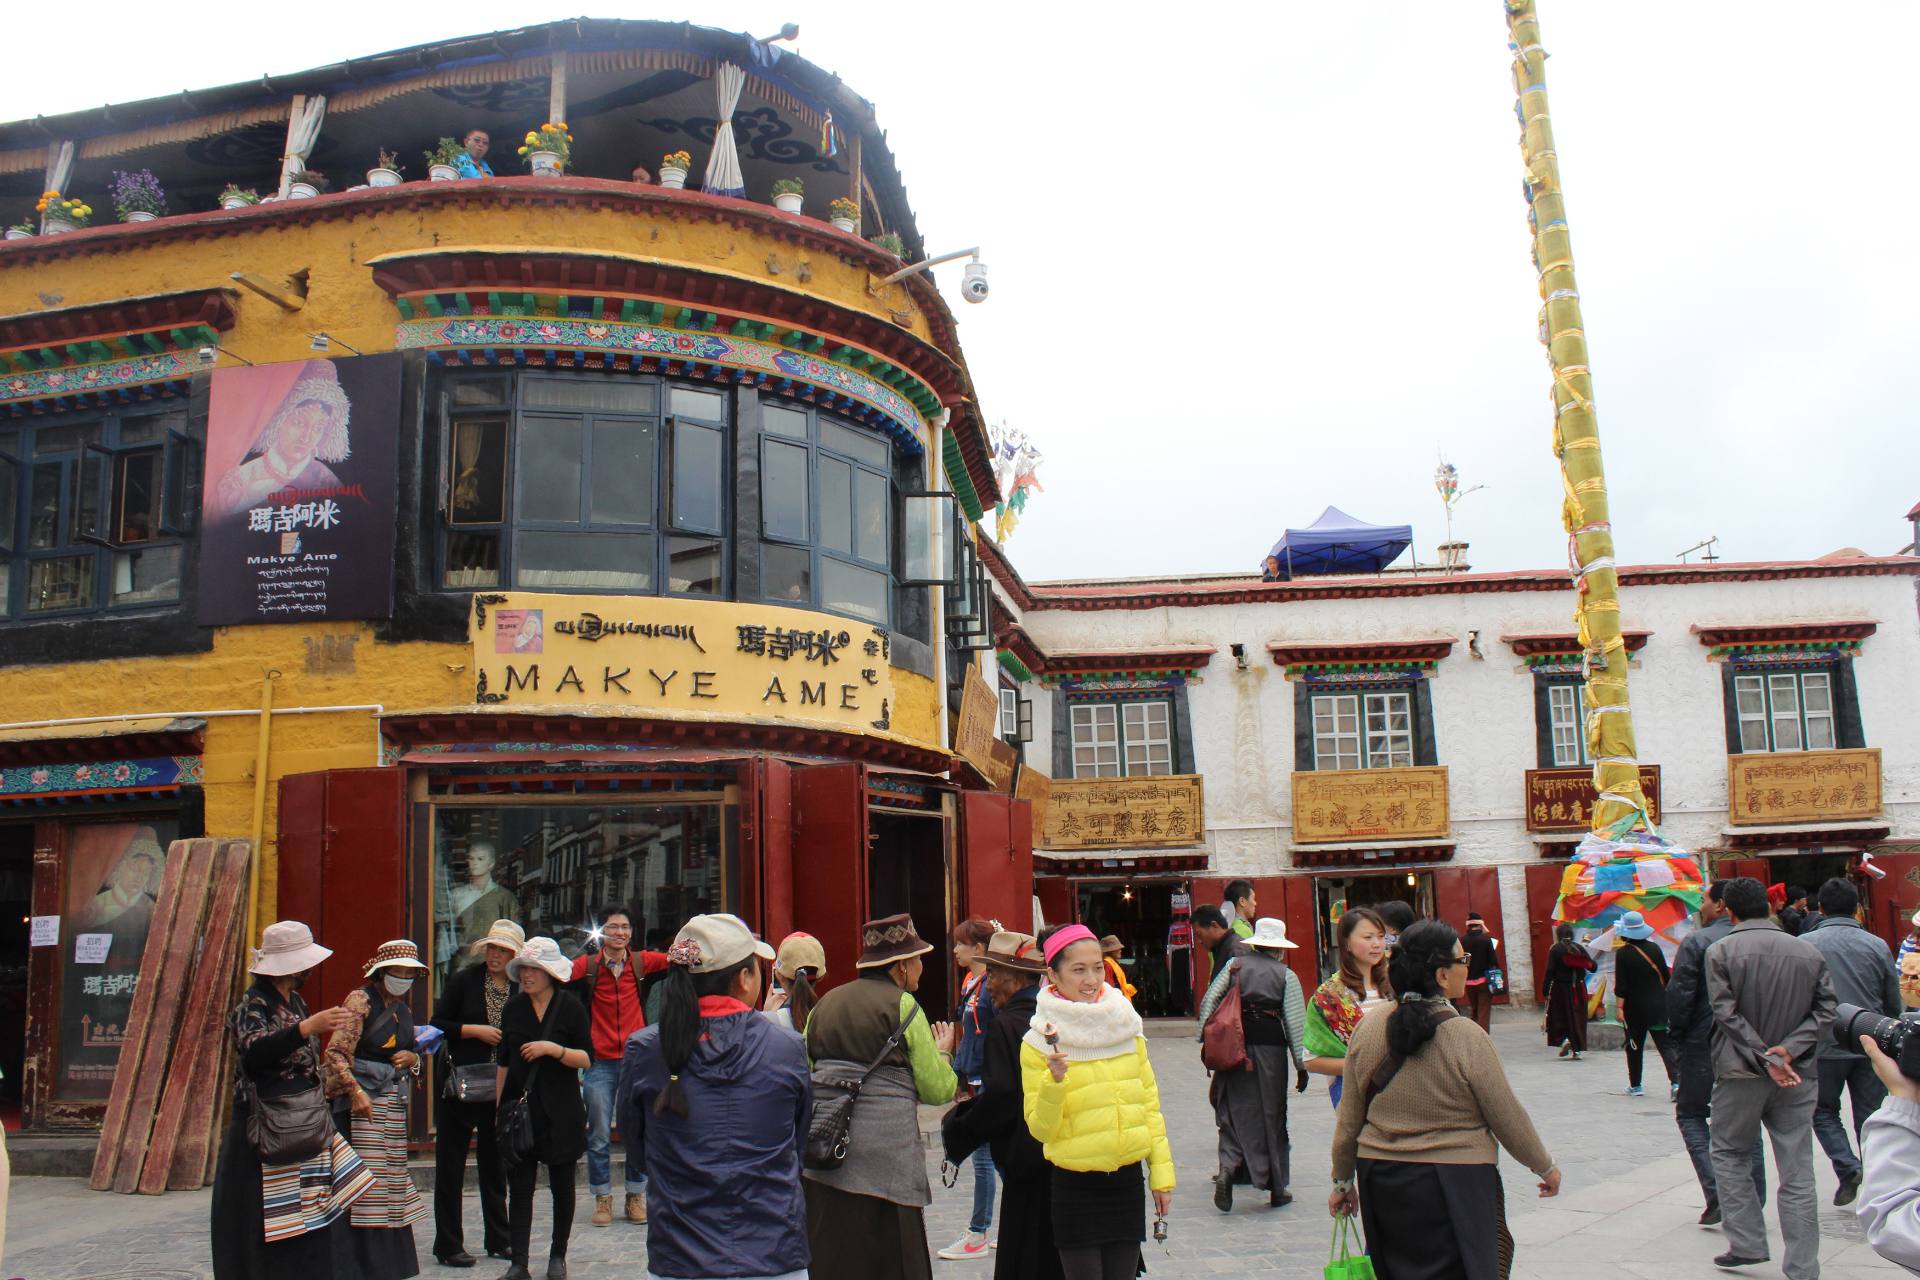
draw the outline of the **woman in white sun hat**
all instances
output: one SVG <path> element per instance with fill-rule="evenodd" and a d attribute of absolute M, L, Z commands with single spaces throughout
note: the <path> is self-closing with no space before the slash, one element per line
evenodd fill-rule
<path fill-rule="evenodd" d="M 575 1207 L 577 1166 L 586 1149 L 586 1114 L 579 1073 L 590 1064 L 590 1023 L 586 1008 L 560 986 L 571 978 L 572 964 L 552 937 L 531 937 L 506 969 L 520 989 L 504 1006 L 497 1058 L 497 1099 L 501 1107 L 524 1095 L 530 1096 L 535 1142 L 533 1157 L 508 1168 L 509 1208 L 512 1264 L 499 1280 L 530 1280 L 529 1262 L 536 1171 L 546 1165 L 554 1217 L 546 1276 L 551 1280 L 566 1280 L 566 1256 Z"/>
<path fill-rule="evenodd" d="M 1245 942 L 1250 953 L 1235 958 L 1216 976 L 1203 1001 L 1199 1019 L 1202 1028 L 1230 986 L 1238 988 L 1250 1070 L 1215 1073 L 1209 1087 L 1218 1129 L 1219 1168 L 1215 1180 L 1214 1203 L 1221 1212 L 1231 1212 L 1233 1186 L 1237 1183 L 1267 1192 L 1271 1208 L 1290 1203 L 1290 1148 L 1286 1120 L 1289 1076 L 1297 1093 L 1306 1087 L 1305 1002 L 1300 982 L 1281 955 L 1299 945 L 1287 938 L 1284 920 L 1262 916 Z"/>
<path fill-rule="evenodd" d="M 439 992 L 432 1024 L 444 1033 L 449 1047 L 446 1079 L 436 1112 L 435 1235 L 433 1254 L 441 1264 L 455 1268 L 475 1265 L 465 1247 L 462 1200 L 468 1152 L 474 1137 L 478 1138 L 477 1171 L 485 1253 L 490 1257 L 510 1258 L 506 1178 L 497 1150 L 494 1093 L 494 1060 L 501 1037 L 501 1017 L 514 989 L 505 969 L 526 942 L 522 927 L 511 919 L 496 919 L 469 951 L 481 958 L 456 972 Z"/>

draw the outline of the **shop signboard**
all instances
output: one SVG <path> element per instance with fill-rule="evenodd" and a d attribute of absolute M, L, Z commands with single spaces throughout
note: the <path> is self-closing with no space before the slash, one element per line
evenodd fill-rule
<path fill-rule="evenodd" d="M 1527 830 L 1537 833 L 1583 832 L 1589 829 L 1596 795 L 1591 768 L 1581 767 L 1525 770 L 1525 813 Z M 1644 764 L 1639 767 L 1641 784 L 1653 821 L 1660 821 L 1660 766 Z"/>
<path fill-rule="evenodd" d="M 1203 784 L 1199 774 L 1062 780 L 1051 780 L 1045 811 L 1043 848 L 1056 851 L 1192 846 L 1198 844 L 1204 829 Z"/>
<path fill-rule="evenodd" d="M 1015 798 L 1029 801 L 1031 806 L 1032 826 L 1035 831 L 1045 833 L 1053 781 L 1049 775 L 1024 761 L 1020 766 Z"/>
<path fill-rule="evenodd" d="M 1294 772 L 1292 776 L 1293 837 L 1297 843 L 1322 843 L 1346 841 L 1441 839 L 1450 834 L 1447 766 L 1421 766 L 1400 768 Z"/>
<path fill-rule="evenodd" d="M 111 1088 L 140 974 L 140 965 L 163 877 L 167 847 L 177 834 L 177 822 L 153 821 L 116 823 L 73 823 L 68 829 L 64 895 L 65 929 L 74 939 L 63 951 L 58 971 L 60 1031 L 55 1096 L 70 1101 L 105 1101 Z"/>
<path fill-rule="evenodd" d="M 1745 753 L 1728 757 L 1729 817 L 1734 827 L 1879 818 L 1882 813 L 1881 754 L 1878 747 L 1797 752 Z"/>
<path fill-rule="evenodd" d="M 512 710 L 642 712 L 679 718 L 803 723 L 865 733 L 890 731 L 894 695 L 889 636 L 886 630 L 833 615 L 772 605 L 669 598 L 490 593 L 475 595 L 470 624 L 476 704 Z"/>
<path fill-rule="evenodd" d="M 996 696 L 975 667 L 969 667 L 963 685 L 961 706 L 954 738 L 954 751 L 981 774 L 995 791 L 1006 792 L 1012 787 L 1017 752 L 998 738 L 999 704 Z"/>

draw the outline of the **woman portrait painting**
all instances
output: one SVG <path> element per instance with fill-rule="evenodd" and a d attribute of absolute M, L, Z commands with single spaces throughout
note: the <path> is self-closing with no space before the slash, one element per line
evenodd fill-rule
<path fill-rule="evenodd" d="M 220 406 L 237 410 L 237 419 L 216 423 L 215 431 L 245 431 L 249 422 L 263 419 L 236 463 L 225 470 L 214 487 L 211 516 L 230 519 L 265 504 L 270 495 L 293 490 L 320 490 L 341 486 L 340 479 L 328 464 L 342 463 L 351 455 L 348 429 L 351 406 L 332 361 L 312 360 L 297 365 L 265 366 L 245 372 L 274 378 L 250 380 L 246 402 Z"/>

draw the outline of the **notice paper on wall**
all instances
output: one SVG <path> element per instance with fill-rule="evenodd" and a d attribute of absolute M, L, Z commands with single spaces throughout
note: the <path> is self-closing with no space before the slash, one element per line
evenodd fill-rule
<path fill-rule="evenodd" d="M 113 936 L 111 933 L 82 933 L 75 936 L 74 964 L 104 964 L 107 960 Z"/>
<path fill-rule="evenodd" d="M 30 931 L 30 947 L 58 946 L 60 917 L 56 915 L 31 916 Z"/>

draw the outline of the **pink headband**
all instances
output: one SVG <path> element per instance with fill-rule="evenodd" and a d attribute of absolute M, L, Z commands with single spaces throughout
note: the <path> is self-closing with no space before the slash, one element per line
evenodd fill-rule
<path fill-rule="evenodd" d="M 1044 959 L 1050 967 L 1058 955 L 1067 947 L 1078 941 L 1086 940 L 1098 942 L 1096 936 L 1084 925 L 1075 924 L 1064 927 L 1050 936 L 1044 946 Z"/>

